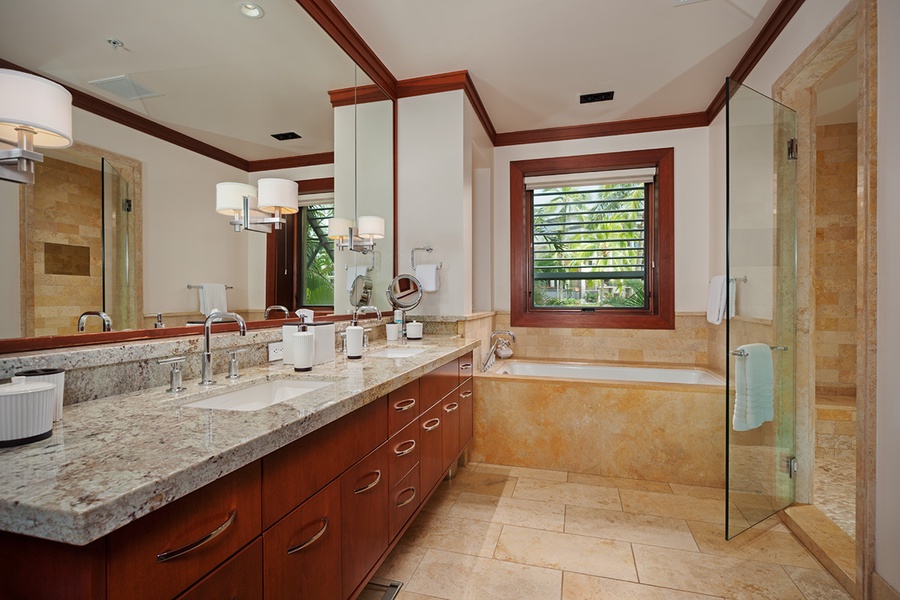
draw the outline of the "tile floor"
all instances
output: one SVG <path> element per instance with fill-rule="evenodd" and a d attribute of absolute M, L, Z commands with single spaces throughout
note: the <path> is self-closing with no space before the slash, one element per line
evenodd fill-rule
<path fill-rule="evenodd" d="M 471 463 L 452 480 L 444 481 L 375 576 L 404 582 L 397 600 L 631 600 L 767 599 L 776 600 L 847 600 L 851 598 L 775 516 L 729 542 L 724 541 L 724 490 L 571 473 Z"/>

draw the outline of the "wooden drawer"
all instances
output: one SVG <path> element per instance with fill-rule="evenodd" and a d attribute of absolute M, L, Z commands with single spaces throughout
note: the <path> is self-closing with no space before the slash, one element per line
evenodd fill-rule
<path fill-rule="evenodd" d="M 194 492 L 110 534 L 107 541 L 108 559 L 108 598 L 172 598 L 208 573 L 260 534 L 260 465 L 257 461 Z"/>
<path fill-rule="evenodd" d="M 443 365 L 422 376 L 420 380 L 420 391 L 423 410 L 426 409 L 444 397 L 457 387 L 459 380 L 459 373 L 458 360 L 455 359 Z"/>
<path fill-rule="evenodd" d="M 418 420 L 409 424 L 389 440 L 388 444 L 389 466 L 389 488 L 393 489 L 400 481 L 413 467 L 419 460 L 419 433 Z"/>
<path fill-rule="evenodd" d="M 392 436 L 414 420 L 419 416 L 421 407 L 420 403 L 419 384 L 419 379 L 407 384 L 396 390 L 388 394 L 388 437 Z"/>
<path fill-rule="evenodd" d="M 386 440 L 387 436 L 387 397 L 383 397 L 369 404 L 267 456 L 262 459 L 262 491 L 263 527 L 268 528 Z"/>
<path fill-rule="evenodd" d="M 464 449 L 472 439 L 474 430 L 474 380 L 470 378 L 463 382 L 458 389 L 458 401 L 460 405 L 459 414 L 459 447 L 460 451 Z"/>
<path fill-rule="evenodd" d="M 467 379 L 471 378 L 474 372 L 473 354 L 472 350 L 458 359 L 458 381 L 461 383 Z"/>
<path fill-rule="evenodd" d="M 417 464 L 390 493 L 389 510 L 390 539 L 393 540 L 415 511 L 421 500 L 421 493 L 419 487 L 419 468 Z"/>
<path fill-rule="evenodd" d="M 419 422 L 420 432 L 420 482 L 423 493 L 427 494 L 439 481 L 444 471 L 442 467 L 442 437 L 443 407 L 441 402 L 437 402 L 434 406 L 420 416 Z"/>
<path fill-rule="evenodd" d="M 262 576 L 263 544 L 261 539 L 257 539 L 249 546 L 243 550 L 178 598 L 178 600 L 219 600 L 223 599 L 242 600 L 263 600 L 263 580 Z"/>
<path fill-rule="evenodd" d="M 442 470 L 447 470 L 460 453 L 460 448 L 459 444 L 460 438 L 460 398 L 457 389 L 443 398 L 440 404 L 442 411 Z"/>
<path fill-rule="evenodd" d="M 335 480 L 263 534 L 264 552 L 264 587 L 266 600 L 292 599 L 341 600 L 341 535 L 340 480 Z"/>

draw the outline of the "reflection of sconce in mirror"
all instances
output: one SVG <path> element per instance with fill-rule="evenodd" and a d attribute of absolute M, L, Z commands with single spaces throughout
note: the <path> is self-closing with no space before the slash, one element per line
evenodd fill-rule
<path fill-rule="evenodd" d="M 298 212 L 298 184 L 291 180 L 271 178 L 259 179 L 258 188 L 248 184 L 232 182 L 219 183 L 216 187 L 216 211 L 221 214 L 232 215 L 234 219 L 230 222 L 236 233 L 243 229 L 266 233 L 271 231 L 269 225 L 273 224 L 278 230 L 285 221 L 283 215 Z"/>
<path fill-rule="evenodd" d="M 72 96 L 65 88 L 44 78 L 15 70 L 0 69 L 0 139 L 16 148 L 0 150 L 0 179 L 21 184 L 34 184 L 34 162 L 43 162 L 43 155 L 34 151 L 34 147 L 64 148 L 72 145 Z"/>
<path fill-rule="evenodd" d="M 351 220 L 338 217 L 330 218 L 328 226 L 328 237 L 335 241 L 335 248 L 339 250 L 349 250 L 365 254 L 375 249 L 376 239 L 383 239 L 385 232 L 385 222 L 382 217 L 374 216 L 360 216 L 359 221 L 359 227 L 356 228 Z"/>

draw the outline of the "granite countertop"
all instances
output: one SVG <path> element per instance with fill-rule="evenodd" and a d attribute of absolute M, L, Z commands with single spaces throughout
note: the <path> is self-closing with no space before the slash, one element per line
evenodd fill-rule
<path fill-rule="evenodd" d="M 51 438 L 23 446 L 0 449 L 0 530 L 78 545 L 85 545 L 150 512 L 260 458 L 333 421 L 475 348 L 478 342 L 447 336 L 428 336 L 422 341 L 372 345 L 367 354 L 392 346 L 423 346 L 424 352 L 405 359 L 364 357 L 360 360 L 349 360 L 340 354 L 334 362 L 316 366 L 311 373 L 297 373 L 280 362 L 245 370 L 236 382 L 229 382 L 222 373 L 215 374 L 218 383 L 208 388 L 198 385 L 199 379 L 185 380 L 186 390 L 178 394 L 167 393 L 163 386 L 64 407 L 63 419 L 55 424 Z M 304 379 L 334 382 L 327 386 L 257 411 L 245 412 L 184 407 L 187 403 L 273 379 Z"/>

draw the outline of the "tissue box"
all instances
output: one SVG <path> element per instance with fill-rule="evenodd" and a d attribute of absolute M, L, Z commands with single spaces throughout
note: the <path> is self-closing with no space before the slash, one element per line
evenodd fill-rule
<path fill-rule="evenodd" d="M 315 322 L 308 324 L 309 330 L 313 332 L 315 337 L 314 346 L 314 359 L 313 364 L 317 365 L 335 360 L 335 326 L 333 322 Z"/>

